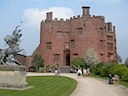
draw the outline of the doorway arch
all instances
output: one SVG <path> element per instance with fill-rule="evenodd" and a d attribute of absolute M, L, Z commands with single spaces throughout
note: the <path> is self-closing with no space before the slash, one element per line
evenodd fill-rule
<path fill-rule="evenodd" d="M 70 66 L 70 53 L 69 52 L 65 54 L 65 64 L 66 66 Z"/>

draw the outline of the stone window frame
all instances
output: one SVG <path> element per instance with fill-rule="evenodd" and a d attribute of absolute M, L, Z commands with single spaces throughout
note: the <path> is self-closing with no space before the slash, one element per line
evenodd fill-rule
<path fill-rule="evenodd" d="M 57 34 L 57 38 L 62 38 L 62 31 L 57 31 L 56 34 Z"/>
<path fill-rule="evenodd" d="M 112 51 L 113 49 L 113 43 L 108 43 L 108 50 Z"/>
<path fill-rule="evenodd" d="M 73 40 L 71 40 L 71 48 L 75 48 L 75 41 Z"/>
<path fill-rule="evenodd" d="M 77 28 L 77 33 L 78 35 L 82 35 L 83 33 L 83 28 L 79 27 L 81 28 Z"/>
<path fill-rule="evenodd" d="M 78 53 L 73 53 L 74 58 L 77 58 L 78 57 Z"/>
<path fill-rule="evenodd" d="M 59 60 L 60 54 L 54 54 L 54 62 L 58 62 Z"/>
<path fill-rule="evenodd" d="M 50 50 L 52 49 L 52 42 L 47 42 L 47 49 Z"/>
<path fill-rule="evenodd" d="M 69 48 L 69 42 L 66 42 L 65 44 L 65 48 Z"/>
<path fill-rule="evenodd" d="M 108 40 L 113 40 L 113 36 L 109 36 L 108 34 L 107 39 Z"/>

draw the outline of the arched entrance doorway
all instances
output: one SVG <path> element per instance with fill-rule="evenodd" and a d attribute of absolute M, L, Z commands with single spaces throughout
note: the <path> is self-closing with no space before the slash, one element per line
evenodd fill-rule
<path fill-rule="evenodd" d="M 70 66 L 70 54 L 68 52 L 65 57 L 66 63 L 65 61 L 66 65 L 66 66 Z"/>

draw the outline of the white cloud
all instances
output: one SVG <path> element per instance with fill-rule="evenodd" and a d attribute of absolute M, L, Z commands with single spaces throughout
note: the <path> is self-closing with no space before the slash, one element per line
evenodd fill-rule
<path fill-rule="evenodd" d="M 26 9 L 23 13 L 23 20 L 25 21 L 23 21 L 27 26 L 34 27 L 39 29 L 40 25 L 39 27 L 41 20 L 47 19 L 46 18 L 46 13 L 49 12 L 53 12 L 53 19 L 56 18 L 62 18 L 66 19 L 69 18 L 74 15 L 74 13 L 72 9 L 64 7 L 51 7 L 51 8 L 43 10 L 39 10 L 38 8 L 32 8 Z"/>

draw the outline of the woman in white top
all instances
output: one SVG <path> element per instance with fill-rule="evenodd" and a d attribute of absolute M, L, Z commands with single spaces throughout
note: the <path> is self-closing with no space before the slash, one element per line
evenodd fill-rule
<path fill-rule="evenodd" d="M 80 68 L 79 68 L 77 72 L 78 77 L 80 77 L 82 74 L 82 72 Z"/>

